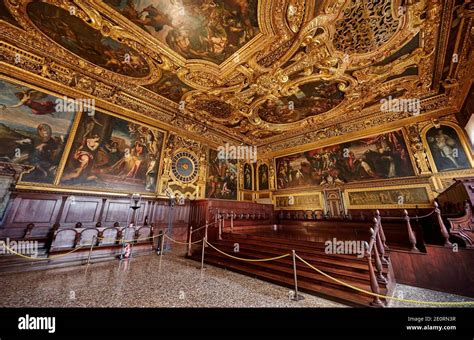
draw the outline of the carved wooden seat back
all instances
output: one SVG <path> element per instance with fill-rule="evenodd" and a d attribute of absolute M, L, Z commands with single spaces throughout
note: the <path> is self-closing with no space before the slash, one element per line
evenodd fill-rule
<path fill-rule="evenodd" d="M 81 236 L 79 241 L 79 245 L 82 246 L 90 246 L 94 238 L 94 245 L 97 243 L 98 229 L 94 228 L 86 228 L 81 231 Z"/>
<path fill-rule="evenodd" d="M 118 243 L 118 229 L 115 227 L 107 227 L 109 228 L 105 228 L 102 232 L 102 238 L 99 243 L 99 245 L 110 245 Z"/>
<path fill-rule="evenodd" d="M 75 229 L 69 228 L 63 228 L 65 229 L 60 229 L 56 231 L 51 248 L 54 249 L 68 248 L 72 248 L 75 247 L 78 233 Z"/>
<path fill-rule="evenodd" d="M 148 242 L 152 240 L 149 238 L 150 234 L 150 230 L 151 230 L 150 226 L 143 226 L 139 228 L 138 227 L 136 238 L 138 242 Z"/>

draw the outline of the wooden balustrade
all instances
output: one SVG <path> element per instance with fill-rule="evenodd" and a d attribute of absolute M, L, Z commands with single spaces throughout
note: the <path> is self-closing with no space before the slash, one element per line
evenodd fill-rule
<path fill-rule="evenodd" d="M 434 204 L 435 208 L 435 212 L 439 226 L 441 235 L 443 237 L 444 241 L 444 246 L 448 246 L 451 247 L 452 245 L 450 241 L 449 240 L 449 236 L 450 236 L 447 230 L 442 218 L 440 208 L 439 210 L 439 205 L 435 200 Z"/>
<path fill-rule="evenodd" d="M 370 229 L 371 233 L 370 240 L 366 247 L 366 256 L 368 263 L 368 267 L 370 279 L 370 283 L 371 289 L 374 294 L 380 295 L 379 283 L 387 283 L 387 279 L 383 275 L 383 267 L 381 258 L 378 250 L 377 241 L 381 226 L 380 219 L 375 216 L 373 220 L 374 224 L 374 227 Z M 374 296 L 373 300 L 371 304 L 374 306 L 378 306 L 382 307 L 384 304 L 379 296 Z M 374 269 L 373 260 L 375 261 L 375 271 Z"/>
<path fill-rule="evenodd" d="M 414 233 L 410 222 L 410 218 L 406 209 L 404 211 L 404 219 L 406 220 L 407 226 L 407 230 L 409 241 L 411 245 L 411 251 L 418 252 L 419 252 L 419 250 L 416 246 L 416 238 Z"/>

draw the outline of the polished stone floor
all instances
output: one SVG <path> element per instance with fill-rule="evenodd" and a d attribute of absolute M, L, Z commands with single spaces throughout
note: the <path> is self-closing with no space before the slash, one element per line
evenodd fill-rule
<path fill-rule="evenodd" d="M 136 257 L 126 262 L 113 261 L 91 264 L 88 268 L 84 266 L 5 275 L 0 275 L 0 307 L 6 307 L 345 307 L 340 304 L 307 294 L 304 300 L 296 302 L 290 299 L 293 292 L 287 288 L 211 266 L 201 272 L 199 263 L 183 258 L 184 249 L 179 249 L 161 258 L 155 254 Z M 435 301 L 447 301 L 462 300 L 466 298 L 397 284 L 395 296 L 411 299 L 421 299 Z M 391 302 L 389 306 L 411 306 L 400 302 Z"/>

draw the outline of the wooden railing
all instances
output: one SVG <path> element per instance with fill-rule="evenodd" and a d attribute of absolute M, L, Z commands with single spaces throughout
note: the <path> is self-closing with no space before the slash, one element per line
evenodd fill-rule
<path fill-rule="evenodd" d="M 368 263 L 368 267 L 370 279 L 370 284 L 372 292 L 377 295 L 375 295 L 371 304 L 375 306 L 384 306 L 384 304 L 378 295 L 380 294 L 379 283 L 388 284 L 387 278 L 383 274 L 383 265 L 389 265 L 389 257 L 385 255 L 385 249 L 389 249 L 384 243 L 382 239 L 383 229 L 380 221 L 380 217 L 375 216 L 373 220 L 374 224 L 373 228 L 370 229 L 371 235 L 369 242 L 366 245 L 366 256 Z"/>

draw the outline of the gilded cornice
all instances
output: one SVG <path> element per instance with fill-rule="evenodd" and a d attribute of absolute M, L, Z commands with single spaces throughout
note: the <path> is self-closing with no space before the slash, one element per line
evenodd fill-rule
<path fill-rule="evenodd" d="M 263 0 L 258 3 L 259 32 L 219 65 L 204 59 L 187 59 L 104 2 L 85 0 L 64 1 L 50 0 L 44 2 L 67 10 L 74 5 L 76 17 L 104 36 L 117 41 L 136 52 L 149 71 L 145 77 L 133 77 L 101 67 L 74 54 L 46 36 L 28 16 L 27 7 L 31 0 L 5 0 L 6 5 L 23 30 L 1 20 L 0 71 L 6 75 L 71 96 L 95 97 L 99 107 L 178 133 L 183 133 L 189 137 L 214 147 L 229 142 L 259 145 L 259 154 L 269 157 L 320 144 L 344 139 L 449 114 L 460 108 L 472 82 L 473 57 L 472 6 L 467 4 L 455 9 L 453 0 L 415 0 L 400 8 L 398 0 L 378 2 L 383 13 L 383 26 L 370 28 L 378 41 L 359 39 L 354 43 L 342 39 L 350 33 L 357 36 L 365 33 L 355 22 L 361 10 L 359 2 L 354 0 L 324 1 L 316 14 L 317 4 L 307 0 Z M 263 119 L 259 110 L 269 100 L 279 101 L 283 98 L 293 98 L 304 84 L 335 83 L 344 100 L 325 111 L 294 121 L 276 123 Z M 421 98 L 421 113 L 417 116 L 402 112 L 380 112 L 379 100 L 397 91 L 404 93 L 400 98 Z M 166 71 L 191 89 L 177 103 L 143 86 L 159 82 Z M 463 22 L 455 44 L 460 58 L 451 68 L 449 79 L 441 79 L 450 34 L 450 25 L 454 11 Z M 395 59 L 387 59 L 418 35 L 419 45 L 404 52 Z M 438 90 L 439 81 L 444 85 Z"/>

